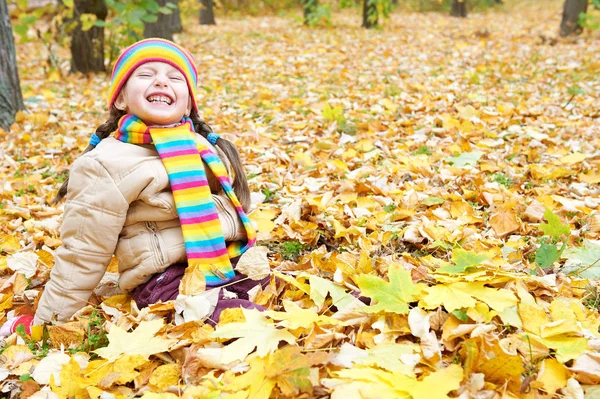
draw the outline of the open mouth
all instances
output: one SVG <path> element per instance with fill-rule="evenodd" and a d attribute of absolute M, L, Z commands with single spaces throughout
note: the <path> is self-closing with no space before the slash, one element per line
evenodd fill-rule
<path fill-rule="evenodd" d="M 147 98 L 148 102 L 154 103 L 170 105 L 173 101 L 171 98 L 165 95 L 152 95 Z"/>

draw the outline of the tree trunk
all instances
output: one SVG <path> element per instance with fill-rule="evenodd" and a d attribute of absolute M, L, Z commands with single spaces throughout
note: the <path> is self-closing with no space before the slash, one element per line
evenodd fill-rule
<path fill-rule="evenodd" d="M 378 13 L 376 0 L 363 0 L 363 21 L 362 26 L 368 29 L 374 27 L 378 26 Z"/>
<path fill-rule="evenodd" d="M 200 0 L 201 5 L 200 12 L 200 25 L 214 25 L 216 24 L 215 20 L 213 7 L 215 2 L 212 0 Z"/>
<path fill-rule="evenodd" d="M 0 127 L 6 130 L 11 126 L 14 121 L 14 117 L 17 111 L 24 109 L 16 61 L 14 41 L 6 0 L 0 0 Z"/>
<path fill-rule="evenodd" d="M 466 17 L 467 13 L 466 0 L 452 0 L 451 16 L 458 17 Z"/>
<path fill-rule="evenodd" d="M 95 26 L 87 31 L 83 31 L 79 22 L 72 33 L 71 48 L 72 59 L 71 62 L 71 72 L 80 72 L 84 73 L 93 72 L 101 72 L 105 71 L 104 58 L 104 28 Z M 74 0 L 74 18 L 79 20 L 81 14 L 87 13 L 96 15 L 98 20 L 105 20 L 108 10 L 104 0 Z"/>
<path fill-rule="evenodd" d="M 563 11 L 562 20 L 560 26 L 560 35 L 564 37 L 573 34 L 577 34 L 581 33 L 582 29 L 579 23 L 579 17 L 581 13 L 586 13 L 588 5 L 588 0 L 565 0 Z"/>
<path fill-rule="evenodd" d="M 312 16 L 315 14 L 318 7 L 318 0 L 302 0 L 303 10 L 304 21 L 304 25 L 310 25 L 311 23 Z"/>
<path fill-rule="evenodd" d="M 157 21 L 152 23 L 144 23 L 144 38 L 161 38 L 173 41 L 174 23 L 174 17 L 173 19 L 174 9 L 172 14 L 167 14 L 157 13 Z M 177 3 L 172 0 L 156 0 L 160 7 L 164 7 L 168 3 Z"/>
<path fill-rule="evenodd" d="M 172 32 L 175 33 L 179 33 L 183 32 L 183 28 L 182 26 L 180 13 L 179 4 L 179 0 L 171 0 L 171 2 L 178 6 L 176 7 L 178 8 L 173 9 L 173 13 L 171 14 L 172 22 L 171 20 Z"/>

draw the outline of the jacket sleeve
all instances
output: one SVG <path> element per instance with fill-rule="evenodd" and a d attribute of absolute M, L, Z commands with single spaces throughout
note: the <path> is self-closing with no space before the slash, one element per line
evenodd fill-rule
<path fill-rule="evenodd" d="M 35 317 L 34 324 L 40 324 L 56 320 L 64 323 L 75 313 L 86 305 L 94 289 L 102 278 L 114 252 L 121 231 L 124 224 L 129 204 L 106 169 L 95 158 L 84 156 L 76 161 L 71 170 L 67 198 L 61 231 L 62 246 L 56 251 L 55 264 L 38 305 Z"/>

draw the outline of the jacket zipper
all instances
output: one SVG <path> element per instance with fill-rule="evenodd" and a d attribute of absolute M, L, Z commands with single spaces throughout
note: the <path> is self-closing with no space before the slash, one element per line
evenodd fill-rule
<path fill-rule="evenodd" d="M 225 218 L 229 221 L 229 225 L 230 231 L 231 229 L 234 234 L 238 233 L 233 231 L 235 228 L 235 221 L 234 221 L 232 216 L 226 211 L 222 212 L 225 216 Z M 220 207 L 224 210 L 225 210 L 225 207 L 222 202 L 220 198 L 216 197 L 214 197 L 214 201 L 219 203 Z M 225 226 L 222 225 L 222 222 L 221 225 L 222 230 Z"/>
<path fill-rule="evenodd" d="M 146 222 L 146 225 L 151 232 L 152 232 L 154 241 L 156 246 L 158 250 L 159 261 L 162 263 L 160 264 L 164 263 L 164 259 L 162 251 L 160 244 L 160 241 L 158 235 L 158 230 L 154 224 L 154 223 L 150 222 Z"/>

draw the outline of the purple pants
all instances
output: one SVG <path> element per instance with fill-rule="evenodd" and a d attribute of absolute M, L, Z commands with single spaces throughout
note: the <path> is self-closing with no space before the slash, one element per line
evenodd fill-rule
<path fill-rule="evenodd" d="M 156 274 L 147 282 L 135 288 L 132 293 L 133 298 L 140 309 L 160 301 L 165 302 L 171 300 L 175 300 L 179 293 L 179 286 L 180 282 L 183 277 L 187 264 L 180 263 L 171 266 L 161 273 Z M 260 284 L 264 288 L 268 285 L 270 277 L 267 277 L 261 280 L 252 280 L 242 274 L 235 272 L 235 277 L 226 283 L 226 289 L 238 295 L 238 299 L 225 299 L 222 290 L 219 294 L 219 298 L 215 310 L 206 322 L 214 326 L 219 320 L 221 312 L 225 309 L 230 308 L 239 308 L 264 310 L 266 309 L 262 306 L 249 301 L 248 291 Z"/>

